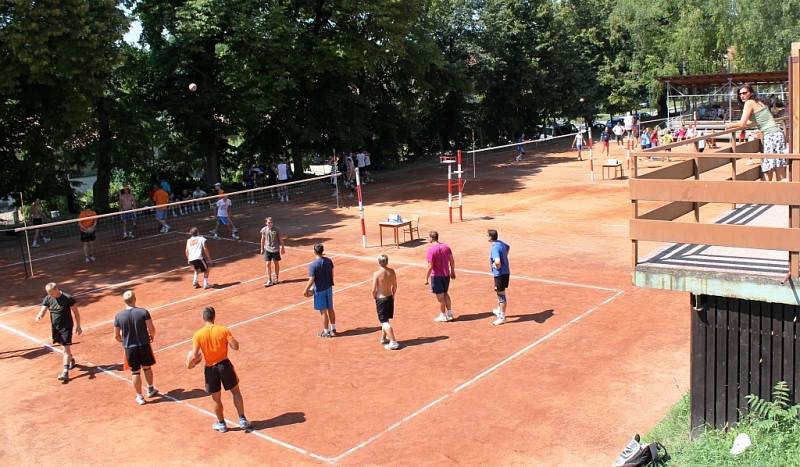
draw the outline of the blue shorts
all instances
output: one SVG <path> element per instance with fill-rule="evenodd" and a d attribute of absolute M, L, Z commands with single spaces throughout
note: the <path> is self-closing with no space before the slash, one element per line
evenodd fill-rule
<path fill-rule="evenodd" d="M 314 309 L 318 311 L 328 310 L 333 308 L 333 297 L 332 286 L 327 289 L 322 291 L 314 291 Z"/>
<path fill-rule="evenodd" d="M 137 220 L 136 219 L 136 214 L 132 212 L 123 212 L 122 217 L 121 215 L 122 220 L 128 222 Z"/>
<path fill-rule="evenodd" d="M 440 294 L 447 293 L 449 289 L 450 277 L 448 276 L 432 276 L 431 279 L 431 289 L 434 294 Z"/>
<path fill-rule="evenodd" d="M 223 225 L 228 225 L 230 224 L 230 220 L 226 217 L 222 216 L 218 216 L 217 219 L 218 222 Z"/>
<path fill-rule="evenodd" d="M 156 210 L 155 215 L 156 219 L 162 220 L 166 219 L 167 213 L 167 211 L 162 209 L 163 210 Z"/>

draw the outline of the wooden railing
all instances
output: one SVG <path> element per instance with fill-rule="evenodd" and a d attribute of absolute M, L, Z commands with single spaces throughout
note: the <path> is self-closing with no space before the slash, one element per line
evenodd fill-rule
<path fill-rule="evenodd" d="M 632 248 L 633 268 L 639 263 L 638 241 L 647 241 L 708 245 L 788 251 L 790 274 L 796 278 L 800 272 L 798 261 L 800 254 L 800 154 L 763 154 L 758 152 L 760 140 L 736 144 L 736 136 L 743 128 L 738 127 L 650 149 L 631 153 L 631 175 L 629 186 L 632 214 L 630 222 L 630 237 Z M 789 219 L 785 227 L 769 227 L 700 223 L 700 208 L 708 203 L 789 205 Z M 787 159 L 789 182 L 760 181 L 760 166 L 744 166 L 736 163 L 741 159 L 760 159 L 766 157 Z M 666 149 L 683 149 L 699 140 L 722 139 L 730 136 L 730 140 L 723 145 L 703 152 L 670 152 Z M 638 174 L 639 159 L 651 157 L 677 159 L 681 160 L 648 173 Z M 729 176 L 723 180 L 702 180 L 701 174 L 730 165 Z M 640 214 L 639 201 L 664 202 L 659 207 Z M 689 213 L 694 213 L 694 223 L 672 222 Z"/>

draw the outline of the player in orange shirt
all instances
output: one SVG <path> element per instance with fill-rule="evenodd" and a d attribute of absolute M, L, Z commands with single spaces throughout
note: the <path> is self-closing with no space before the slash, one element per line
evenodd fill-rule
<path fill-rule="evenodd" d="M 239 426 L 244 429 L 248 429 L 252 426 L 245 416 L 243 399 L 239 387 L 239 380 L 232 364 L 227 356 L 228 347 L 234 350 L 239 350 L 239 343 L 233 336 L 228 327 L 215 324 L 215 309 L 209 305 L 203 309 L 203 319 L 206 325 L 196 332 L 192 337 L 193 347 L 187 358 L 186 367 L 191 369 L 204 359 L 205 363 L 204 371 L 206 392 L 210 394 L 214 402 L 217 422 L 212 425 L 213 429 L 223 433 L 228 430 L 224 416 L 221 398 L 221 387 L 232 393 L 234 404 L 239 416 Z"/>
<path fill-rule="evenodd" d="M 167 211 L 166 205 L 169 203 L 169 194 L 165 191 L 156 183 L 152 184 L 154 189 L 152 197 L 153 201 L 156 206 L 155 215 L 156 219 L 161 225 L 160 233 L 168 233 L 171 227 L 166 223 Z"/>
<path fill-rule="evenodd" d="M 79 219 L 89 218 L 78 222 L 80 231 L 80 240 L 83 245 L 83 249 L 85 257 L 85 262 L 95 261 L 94 250 L 94 242 L 96 239 L 96 233 L 97 219 L 93 218 L 98 214 L 88 206 L 79 214 Z"/>

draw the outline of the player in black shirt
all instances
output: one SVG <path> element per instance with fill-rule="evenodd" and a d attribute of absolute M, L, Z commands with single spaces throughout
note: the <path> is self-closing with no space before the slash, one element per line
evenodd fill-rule
<path fill-rule="evenodd" d="M 47 296 L 43 299 L 40 311 L 36 316 L 36 322 L 40 321 L 49 309 L 50 315 L 53 344 L 60 344 L 64 347 L 63 362 L 63 371 L 57 378 L 65 384 L 69 381 L 68 371 L 75 367 L 75 361 L 71 351 L 73 328 L 75 333 L 79 335 L 82 333 L 80 322 L 80 315 L 74 298 L 70 295 L 61 291 L 55 283 L 51 282 L 46 285 Z"/>

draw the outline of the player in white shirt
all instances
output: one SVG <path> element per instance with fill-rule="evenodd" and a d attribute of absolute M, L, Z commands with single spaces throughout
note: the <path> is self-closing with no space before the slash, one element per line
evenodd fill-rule
<path fill-rule="evenodd" d="M 191 236 L 187 240 L 185 250 L 185 255 L 189 264 L 194 267 L 193 286 L 196 288 L 200 288 L 198 281 L 198 273 L 203 273 L 203 288 L 207 289 L 211 287 L 208 282 L 209 270 L 209 265 L 211 261 L 211 257 L 208 249 L 206 245 L 206 241 L 205 237 L 199 235 L 199 229 L 196 227 L 192 227 L 189 232 Z"/>
<path fill-rule="evenodd" d="M 236 229 L 230 214 L 231 202 L 224 193 L 219 182 L 215 186 L 218 195 L 223 195 L 214 202 L 217 210 L 216 223 L 215 228 L 211 232 L 215 240 L 219 239 L 218 230 L 221 225 L 229 226 L 231 230 L 231 238 L 234 240 L 239 240 L 239 236 L 237 235 L 238 229 Z"/>
<path fill-rule="evenodd" d="M 277 165 L 278 172 L 277 176 L 279 184 L 283 184 L 289 182 L 289 167 L 287 163 L 283 160 Z M 289 202 L 288 188 L 285 186 L 281 186 L 278 191 L 280 199 L 280 202 Z"/>

